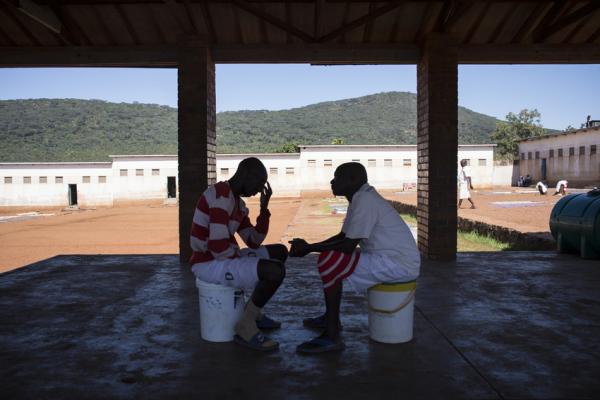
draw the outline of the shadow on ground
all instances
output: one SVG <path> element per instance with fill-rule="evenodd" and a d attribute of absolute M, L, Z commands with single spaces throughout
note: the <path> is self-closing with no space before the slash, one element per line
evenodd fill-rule
<path fill-rule="evenodd" d="M 60 256 L 0 275 L 0 340 L 1 398 L 195 398 L 199 399 L 262 398 L 331 399 L 384 398 L 594 398 L 600 391 L 600 270 L 598 262 L 547 252 L 512 252 L 504 253 L 460 253 L 455 263 L 424 263 L 418 286 L 414 341 L 400 345 L 384 345 L 369 341 L 365 298 L 348 292 L 342 307 L 346 352 L 318 357 L 299 356 L 294 347 L 314 334 L 302 328 L 301 318 L 321 311 L 321 289 L 314 267 L 315 256 L 288 261 L 288 279 L 267 310 L 270 315 L 283 321 L 283 329 L 272 336 L 283 344 L 280 352 L 263 356 L 230 343 L 214 344 L 200 340 L 197 295 L 190 269 L 179 264 L 176 255 L 88 256 Z"/>

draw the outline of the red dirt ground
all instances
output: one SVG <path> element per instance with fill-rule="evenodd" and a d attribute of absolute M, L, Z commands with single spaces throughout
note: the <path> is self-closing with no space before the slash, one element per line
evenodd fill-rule
<path fill-rule="evenodd" d="M 18 221 L 0 223 L 0 273 L 61 254 L 175 254 L 178 250 L 177 206 L 145 205 L 123 207 L 103 208 L 68 212 L 57 209 L 43 212 L 54 212 L 55 216 L 41 217 Z M 345 214 L 332 214 L 332 206 L 345 206 L 345 200 L 335 198 L 328 192 L 303 193 L 302 198 L 272 198 L 270 206 L 272 214 L 270 230 L 265 243 L 286 243 L 294 237 L 303 237 L 310 241 L 319 241 L 339 232 Z M 559 200 L 559 196 L 541 196 L 536 193 L 503 193 L 499 190 L 473 192 L 473 198 L 477 206 L 475 210 L 467 209 L 468 203 L 463 203 L 464 209 L 459 210 L 460 216 L 508 227 L 524 232 L 547 232 L 550 212 L 554 204 Z M 416 192 L 381 191 L 384 197 L 416 205 Z M 536 206 L 514 205 L 510 208 L 502 208 L 493 202 L 532 201 Z M 256 216 L 258 199 L 251 198 L 248 202 L 252 218 Z M 8 211 L 2 210 L 0 215 L 7 215 Z M 15 215 L 15 210 L 10 210 L 10 215 Z"/>

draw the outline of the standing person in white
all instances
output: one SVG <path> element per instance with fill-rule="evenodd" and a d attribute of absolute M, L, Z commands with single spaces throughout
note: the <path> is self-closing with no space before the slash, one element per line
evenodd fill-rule
<path fill-rule="evenodd" d="M 469 189 L 473 189 L 471 178 L 467 169 L 467 161 L 464 159 L 460 161 L 461 168 L 458 176 L 459 196 L 458 209 L 460 209 L 463 200 L 466 199 L 471 203 L 471 209 L 476 209 L 474 202 L 472 201 Z"/>
<path fill-rule="evenodd" d="M 346 197 L 350 204 L 340 233 L 322 242 L 310 244 L 303 239 L 296 238 L 291 241 L 290 257 L 302 257 L 311 252 L 321 252 L 317 262 L 318 271 L 323 284 L 325 299 L 326 311 L 324 315 L 303 320 L 303 324 L 308 327 L 325 331 L 321 335 L 298 346 L 297 351 L 303 353 L 320 353 L 344 349 L 344 344 L 340 337 L 340 306 L 343 280 L 347 281 L 354 290 L 361 292 L 378 283 L 414 280 L 418 277 L 420 269 L 420 255 L 410 229 L 389 202 L 380 196 L 375 189 L 367 183 L 367 174 L 363 165 L 355 162 L 341 164 L 335 171 L 331 186 L 334 195 Z"/>

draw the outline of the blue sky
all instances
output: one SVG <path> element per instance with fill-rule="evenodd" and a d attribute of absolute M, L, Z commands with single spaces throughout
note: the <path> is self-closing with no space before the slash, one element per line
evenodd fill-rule
<path fill-rule="evenodd" d="M 600 65 L 475 65 L 459 67 L 459 104 L 475 111 L 501 118 L 509 112 L 517 112 L 524 108 L 536 108 L 541 112 L 543 125 L 548 128 L 563 129 L 570 125 L 578 127 L 590 113 L 594 119 L 600 119 Z M 276 110 L 292 108 L 323 101 L 342 99 L 387 91 L 416 91 L 416 66 L 338 66 L 272 65 L 217 65 L 217 111 L 260 109 Z M 0 69 L 0 99 L 47 98 L 66 98 L 99 99 L 116 102 L 134 102 L 162 104 L 177 107 L 177 80 L 176 69 L 98 69 L 94 68 L 64 69 L 16 69 Z"/>

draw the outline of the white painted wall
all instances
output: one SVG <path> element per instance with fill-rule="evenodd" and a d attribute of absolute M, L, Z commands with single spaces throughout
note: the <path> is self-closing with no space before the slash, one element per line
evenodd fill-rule
<path fill-rule="evenodd" d="M 269 182 L 276 196 L 299 196 L 301 188 L 300 183 L 299 157 L 299 153 L 280 153 L 274 154 L 271 153 L 267 154 L 257 154 L 253 155 L 245 154 L 217 154 L 217 181 L 227 180 L 236 172 L 238 164 L 244 159 L 250 156 L 254 156 L 260 159 L 267 169 Z"/>
<path fill-rule="evenodd" d="M 568 133 L 526 140 L 519 143 L 519 167 L 521 176 L 531 175 L 534 182 L 542 178 L 542 161 L 546 159 L 546 179 L 553 186 L 558 180 L 567 179 L 571 186 L 600 185 L 600 127 L 582 129 Z M 593 145 L 596 149 L 595 154 L 591 154 Z M 559 158 L 559 150 L 562 150 L 562 156 Z M 573 155 L 569 155 L 572 148 Z M 550 151 L 554 151 L 551 157 Z"/>
<path fill-rule="evenodd" d="M 68 183 L 77 184 L 79 206 L 99 205 L 111 205 L 123 202 L 167 199 L 167 180 L 171 175 L 177 181 L 178 164 L 176 155 L 113 155 L 111 163 L 0 163 L 0 206 L 68 206 Z M 269 180 L 276 196 L 298 196 L 302 190 L 329 190 L 335 168 L 343 163 L 357 160 L 366 167 L 370 183 L 379 188 L 402 189 L 404 184 L 414 184 L 417 180 L 417 154 L 415 145 L 367 146 L 332 145 L 328 146 L 301 146 L 301 153 L 256 154 L 264 163 L 269 173 Z M 512 166 L 506 167 L 494 166 L 493 157 L 494 145 L 459 145 L 458 159 L 469 159 L 471 175 L 475 186 L 479 188 L 497 185 L 511 185 Z M 218 154 L 217 159 L 217 180 L 227 180 L 234 174 L 240 161 L 252 154 Z M 39 183 L 39 176 L 47 176 L 47 184 Z M 25 176 L 31 176 L 31 184 L 22 183 Z M 63 176 L 62 184 L 54 183 L 57 176 Z M 106 176 L 106 183 L 99 183 L 99 176 Z M 84 176 L 90 176 L 90 183 L 83 183 Z M 5 178 L 10 178 L 13 183 L 5 183 Z M 126 175 L 122 175 L 121 171 L 126 171 Z"/>
<path fill-rule="evenodd" d="M 112 205 L 112 171 L 110 162 L 96 163 L 0 163 L 0 206 L 68 206 L 68 192 L 69 184 L 77 184 L 78 204 L 92 205 Z M 100 177 L 105 177 L 106 183 L 99 183 Z M 62 183 L 57 183 L 57 177 L 62 177 Z M 84 183 L 84 177 L 89 177 L 89 183 Z M 46 183 L 41 183 L 41 179 L 46 178 Z M 30 183 L 25 183 L 26 178 L 30 178 Z"/>
<path fill-rule="evenodd" d="M 123 202 L 139 200 L 167 199 L 167 183 L 168 177 L 174 177 L 178 186 L 178 166 L 177 157 L 172 155 L 113 155 L 112 171 L 111 171 L 113 179 L 114 202 Z M 120 175 L 122 170 L 127 171 L 125 176 Z M 140 176 L 138 171 L 142 171 Z"/>

